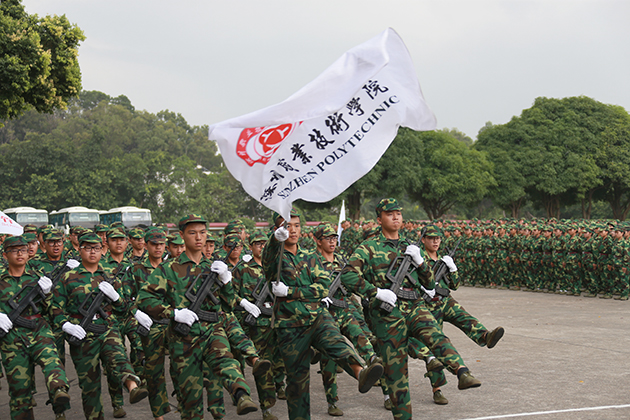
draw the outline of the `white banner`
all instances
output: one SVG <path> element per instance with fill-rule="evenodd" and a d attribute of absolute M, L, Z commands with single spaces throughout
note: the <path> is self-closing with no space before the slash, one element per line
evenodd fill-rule
<path fill-rule="evenodd" d="M 372 169 L 391 143 L 401 125 L 416 130 L 434 130 L 436 125 L 436 119 L 424 100 L 411 58 L 402 40 L 390 27 L 378 36 L 348 51 L 313 81 L 283 102 L 258 111 L 213 125 L 209 129 L 209 139 L 217 141 L 221 154 L 228 169 L 250 195 L 269 208 L 288 218 L 293 201 L 300 199 L 312 202 L 325 202 L 334 198 Z"/>
<path fill-rule="evenodd" d="M 0 210 L 0 234 L 8 234 L 16 236 L 22 235 L 23 231 L 23 227 Z"/>

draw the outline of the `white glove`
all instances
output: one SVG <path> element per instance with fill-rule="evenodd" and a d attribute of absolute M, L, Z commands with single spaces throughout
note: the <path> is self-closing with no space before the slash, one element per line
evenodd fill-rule
<path fill-rule="evenodd" d="M 183 323 L 189 326 L 191 326 L 194 322 L 199 320 L 198 315 L 194 312 L 186 308 L 181 309 L 174 309 L 174 319 L 176 322 Z"/>
<path fill-rule="evenodd" d="M 253 316 L 257 319 L 261 313 L 261 310 L 255 305 L 243 298 L 240 302 L 240 306 Z"/>
<path fill-rule="evenodd" d="M 52 288 L 52 283 L 51 279 L 45 276 L 42 276 L 38 281 L 38 283 L 44 294 L 49 294 Z"/>
<path fill-rule="evenodd" d="M 120 297 L 118 293 L 111 284 L 105 281 L 103 281 L 99 283 L 99 290 L 105 294 L 112 302 L 116 302 Z"/>
<path fill-rule="evenodd" d="M 333 303 L 330 297 L 326 297 L 321 300 L 326 306 L 326 308 L 329 308 L 332 303 Z"/>
<path fill-rule="evenodd" d="M 397 295 L 392 291 L 388 289 L 383 289 L 377 288 L 377 292 L 376 297 L 377 299 L 389 304 L 393 306 L 395 306 L 397 299 Z"/>
<path fill-rule="evenodd" d="M 66 263 L 66 267 L 67 266 L 71 269 L 77 268 L 80 264 L 77 260 L 73 259 L 69 259 Z"/>
<path fill-rule="evenodd" d="M 289 233 L 287 229 L 283 226 L 282 226 L 278 228 L 277 228 L 274 233 L 274 237 L 280 242 L 282 242 L 286 241 L 289 237 Z"/>
<path fill-rule="evenodd" d="M 418 246 L 414 245 L 408 245 L 404 253 L 406 255 L 410 255 L 416 265 L 419 266 L 423 264 L 424 260 L 420 253 L 420 249 Z"/>
<path fill-rule="evenodd" d="M 451 256 L 447 255 L 446 255 L 441 258 L 441 259 L 447 266 L 448 267 L 450 272 L 452 273 L 457 271 L 458 270 Z"/>
<path fill-rule="evenodd" d="M 150 329 L 153 323 L 153 322 L 150 316 L 138 309 L 135 314 L 135 317 L 139 324 L 148 330 Z"/>
<path fill-rule="evenodd" d="M 0 313 L 0 329 L 1 329 L 6 333 L 10 332 L 9 331 L 13 326 L 12 322 L 11 321 L 7 315 L 1 312 Z"/>
<path fill-rule="evenodd" d="M 435 296 L 435 289 L 428 290 L 421 286 L 422 291 L 424 291 L 432 300 Z"/>
<path fill-rule="evenodd" d="M 79 325 L 74 324 L 69 322 L 65 322 L 62 327 L 62 330 L 68 334 L 75 337 L 80 340 L 83 340 L 86 336 L 86 331 Z"/>
<path fill-rule="evenodd" d="M 275 296 L 280 297 L 286 297 L 288 294 L 288 286 L 282 282 L 272 282 L 272 292 Z"/>
<path fill-rule="evenodd" d="M 212 263 L 211 267 L 211 271 L 217 273 L 219 278 L 224 285 L 230 282 L 232 278 L 232 274 L 229 270 L 227 264 L 222 261 L 217 260 Z"/>
<path fill-rule="evenodd" d="M 247 263 L 248 262 L 250 262 L 253 257 L 251 256 L 253 255 L 247 254 L 245 255 L 244 255 L 242 259 Z"/>

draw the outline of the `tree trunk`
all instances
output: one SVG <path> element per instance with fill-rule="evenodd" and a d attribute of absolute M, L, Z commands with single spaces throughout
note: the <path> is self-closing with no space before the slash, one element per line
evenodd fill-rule
<path fill-rule="evenodd" d="M 348 209 L 348 213 L 352 220 L 360 220 L 361 204 L 361 197 L 362 195 L 360 191 L 356 190 L 353 190 L 348 193 L 347 197 Z"/>

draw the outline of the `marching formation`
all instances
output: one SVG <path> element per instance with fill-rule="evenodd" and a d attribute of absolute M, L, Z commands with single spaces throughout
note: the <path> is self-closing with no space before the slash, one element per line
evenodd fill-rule
<path fill-rule="evenodd" d="M 502 327 L 489 330 L 450 295 L 463 282 L 481 282 L 481 272 L 463 279 L 454 258 L 470 251 L 451 229 L 440 222 L 421 228 L 403 222 L 402 209 L 395 199 L 384 199 L 376 206 L 376 223 L 365 230 L 363 239 L 349 248 L 352 228 L 343 233 L 340 250 L 336 228 L 323 223 L 304 236 L 299 213 L 293 209 L 289 221 L 274 213 L 272 231 L 248 233 L 240 220 L 229 222 L 221 239 L 210 235 L 206 218 L 192 213 L 180 219 L 177 232 L 169 234 L 163 226 L 127 230 L 119 223 L 90 230 L 73 226 L 67 238 L 51 226 L 26 226 L 24 235 L 5 238 L 2 249 L 4 264 L 0 274 L 0 350 L 8 384 L 12 419 L 34 419 L 34 366 L 39 365 L 44 373 L 50 404 L 57 419 L 64 419 L 71 402 L 65 368 L 69 354 L 78 376 L 85 419 L 104 419 L 100 380 L 105 374 L 114 417 L 125 417 L 124 403 L 136 404 L 146 398 L 154 419 L 162 419 L 171 409 L 167 387 L 166 357 L 181 419 L 203 419 L 205 389 L 207 410 L 216 420 L 226 416 L 224 389 L 240 416 L 260 410 L 263 420 L 278 419 L 272 412 L 277 399 L 287 399 L 289 419 L 310 419 L 310 366 L 319 362 L 330 416 L 342 416 L 336 375 L 346 373 L 356 379 L 359 394 L 380 386 L 385 408 L 397 419 L 412 419 L 409 383 L 408 357 L 424 360 L 436 405 L 449 403 L 442 389 L 447 382 L 446 370 L 455 376 L 459 390 L 479 387 L 482 383 L 472 375 L 463 358 L 442 330 L 443 322 L 451 322 L 480 346 L 494 347 L 504 334 Z M 503 272 L 487 277 L 495 284 L 511 281 Z M 244 372 L 251 367 L 255 384 L 246 383 Z M 252 385 L 256 387 L 258 401 L 252 401 Z"/>

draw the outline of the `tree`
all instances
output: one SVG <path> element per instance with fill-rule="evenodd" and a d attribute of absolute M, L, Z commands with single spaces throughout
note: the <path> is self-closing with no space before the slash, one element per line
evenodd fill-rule
<path fill-rule="evenodd" d="M 28 15 L 19 0 L 5 0 L 0 3 L 0 119 L 5 120 L 15 118 L 31 107 L 40 112 L 50 113 L 56 109 L 64 109 L 69 99 L 77 95 L 81 88 L 81 76 L 77 57 L 79 43 L 85 39 L 82 31 L 75 25 L 70 24 L 65 16 L 48 16 L 40 18 L 36 15 Z"/>

